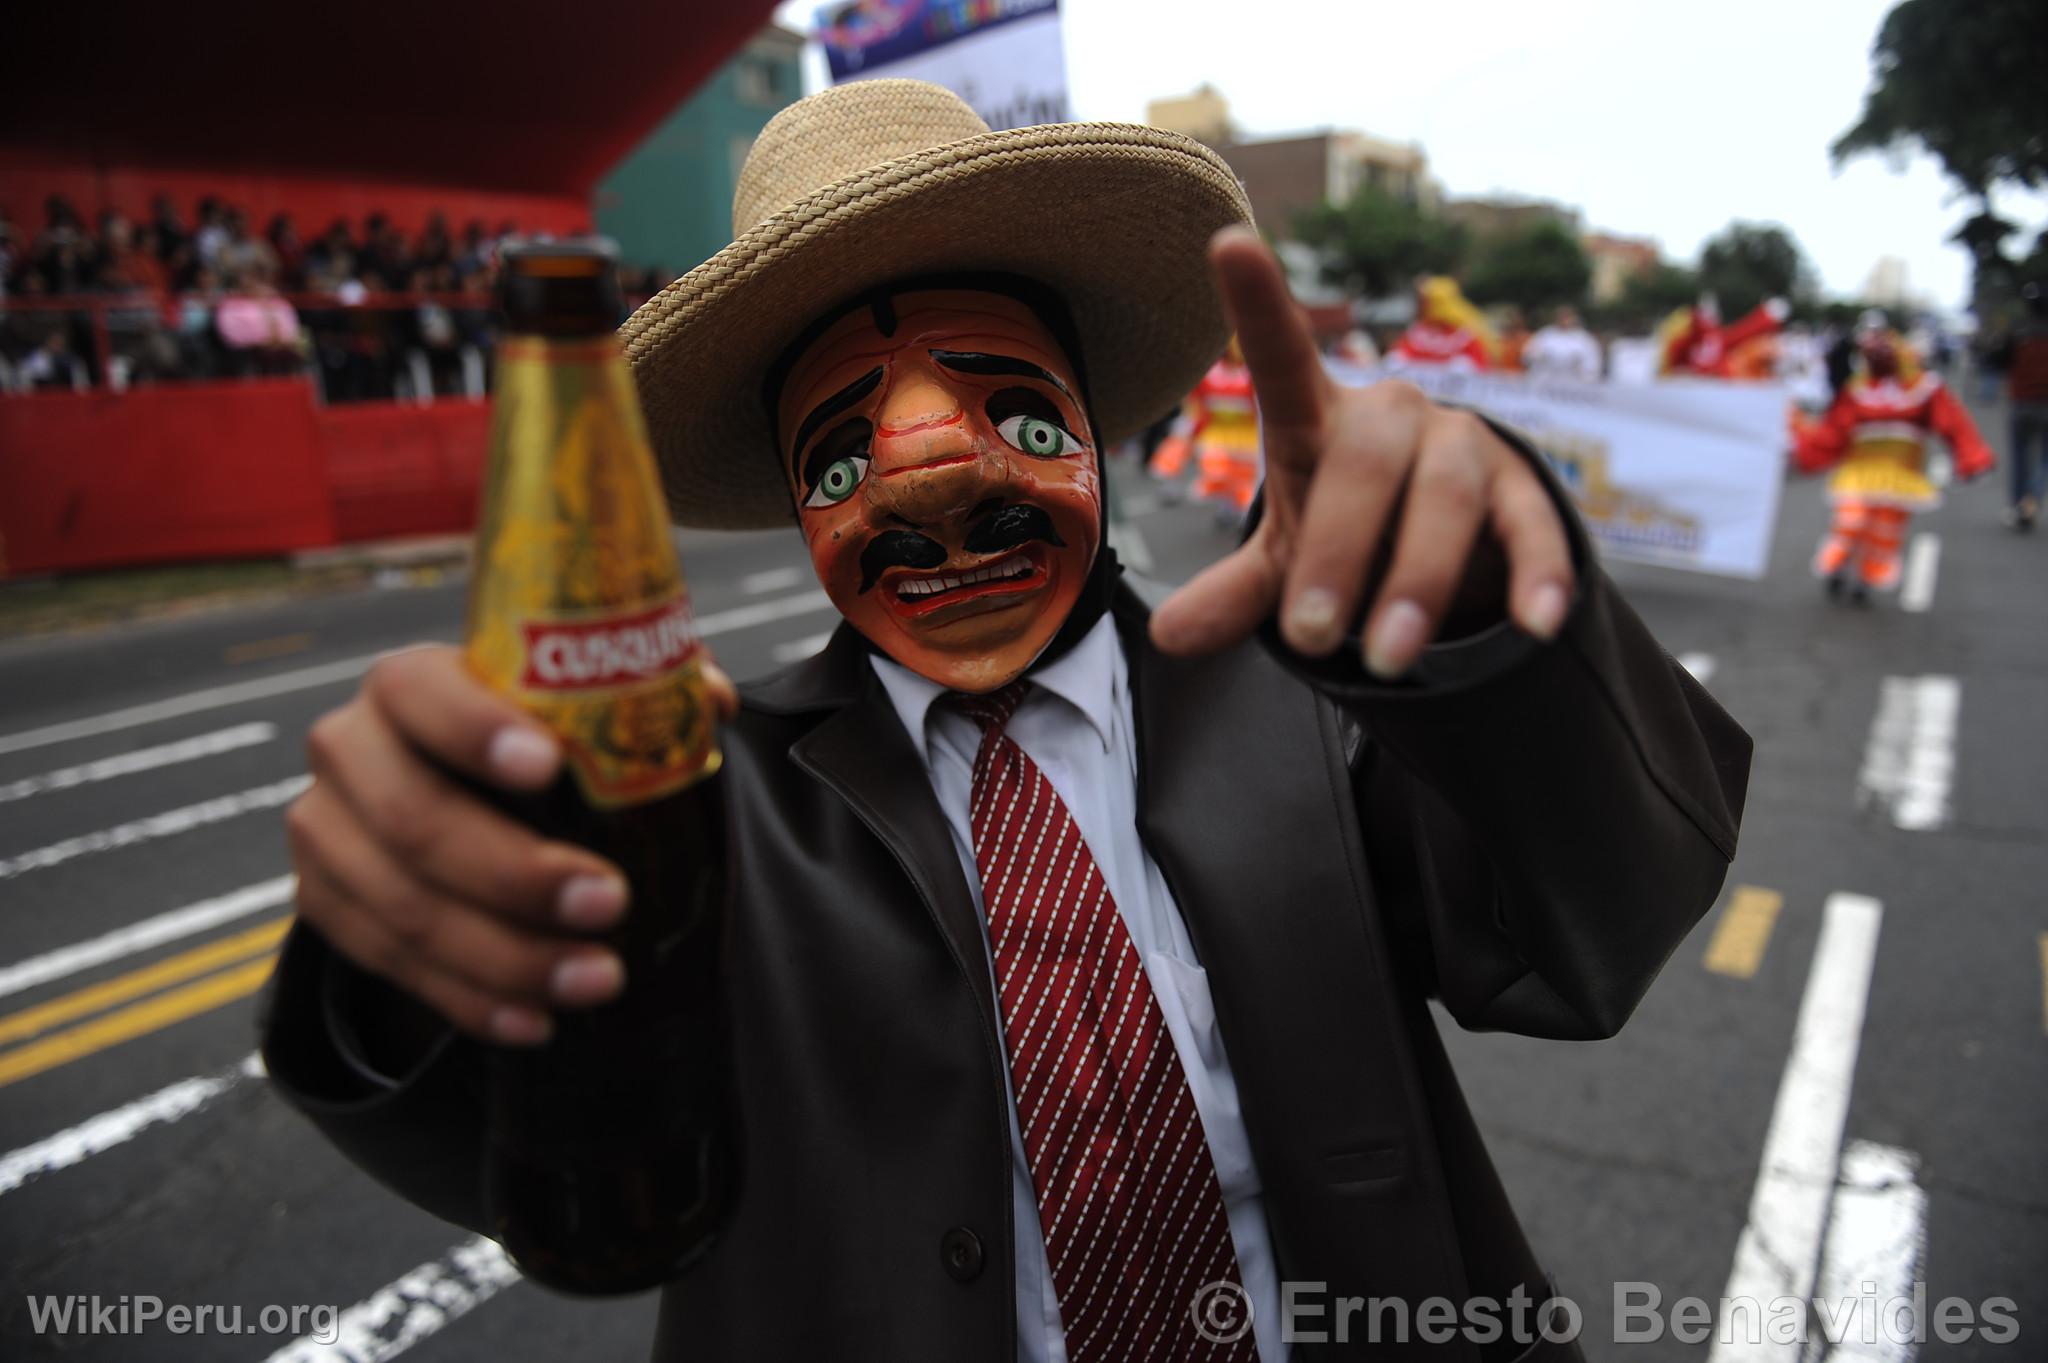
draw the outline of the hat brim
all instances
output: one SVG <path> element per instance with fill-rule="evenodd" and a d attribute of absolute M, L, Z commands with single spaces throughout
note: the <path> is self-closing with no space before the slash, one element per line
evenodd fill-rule
<path fill-rule="evenodd" d="M 1206 244 L 1218 228 L 1251 221 L 1248 201 L 1229 167 L 1206 146 L 1163 130 L 1120 124 L 1056 124 L 978 135 L 889 162 L 825 187 L 767 219 L 637 309 L 621 329 L 673 515 L 683 526 L 744 530 L 786 524 L 795 516 L 760 385 L 771 365 L 810 322 L 851 297 L 894 280 L 936 273 L 1001 270 L 1055 289 L 1071 310 L 1088 372 L 1097 440 L 1105 444 L 1134 434 L 1172 408 L 1222 350 L 1229 330 L 1206 261 Z"/>

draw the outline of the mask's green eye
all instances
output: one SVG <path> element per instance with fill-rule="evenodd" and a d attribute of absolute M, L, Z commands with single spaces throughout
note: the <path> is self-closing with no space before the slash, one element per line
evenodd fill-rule
<path fill-rule="evenodd" d="M 1060 425 L 1040 417 L 1018 413 L 1005 419 L 997 427 L 997 433 L 1007 442 L 1028 455 L 1044 459 L 1080 452 L 1080 444 Z"/>
<path fill-rule="evenodd" d="M 858 488 L 866 473 L 870 461 L 865 455 L 846 455 L 835 460 L 823 470 L 805 504 L 808 507 L 825 507 L 844 501 Z"/>

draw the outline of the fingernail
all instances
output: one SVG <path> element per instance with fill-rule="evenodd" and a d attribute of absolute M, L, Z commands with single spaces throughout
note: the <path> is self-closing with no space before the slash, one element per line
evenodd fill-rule
<path fill-rule="evenodd" d="M 493 772 L 502 779 L 522 784 L 537 784 L 551 777 L 559 760 L 559 750 L 553 739 L 530 727 L 509 724 L 492 736 L 487 753 L 487 760 Z"/>
<path fill-rule="evenodd" d="M 1288 611 L 1287 630 L 1290 642 L 1303 651 L 1324 652 L 1336 645 L 1339 635 L 1338 601 L 1334 592 L 1321 587 L 1309 587 L 1296 594 Z"/>
<path fill-rule="evenodd" d="M 1568 607 L 1568 597 L 1563 587 L 1554 583 L 1545 583 L 1534 591 L 1523 614 L 1523 626 L 1526 632 L 1540 639 L 1548 640 L 1554 637 L 1561 626 Z"/>
<path fill-rule="evenodd" d="M 552 1021 L 547 1015 L 530 1009 L 509 1006 L 493 1010 L 486 1024 L 492 1036 L 499 1044 L 524 1046 L 544 1044 L 552 1035 Z"/>
<path fill-rule="evenodd" d="M 564 882 L 558 891 L 556 902 L 556 916 L 563 925 L 575 929 L 599 929 L 611 926 L 622 914 L 627 902 L 628 890 L 624 882 L 615 876 L 596 874 L 580 874 Z"/>
<path fill-rule="evenodd" d="M 1406 671 L 1427 643 L 1428 618 L 1421 607 L 1412 601 L 1401 600 L 1393 603 L 1384 610 L 1368 641 L 1366 652 L 1366 663 L 1369 670 L 1380 678 L 1391 679 Z"/>
<path fill-rule="evenodd" d="M 586 1005 L 604 1002 L 618 994 L 623 984 L 623 968 L 618 959 L 609 953 L 593 953 L 569 958 L 556 966 L 550 977 L 550 992 L 557 1001 L 571 1005 Z"/>

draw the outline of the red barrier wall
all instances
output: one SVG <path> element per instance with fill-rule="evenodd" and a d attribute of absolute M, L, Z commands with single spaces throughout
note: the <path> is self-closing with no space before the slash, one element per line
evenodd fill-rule
<path fill-rule="evenodd" d="M 124 393 L 43 393 L 0 398 L 0 575 L 270 554 L 401 535 L 466 533 L 473 527 L 488 450 L 489 404 L 447 400 L 428 406 L 390 402 L 319 408 L 303 379 L 275 379 L 236 383 L 143 388 Z"/>
<path fill-rule="evenodd" d="M 267 554 L 334 542 L 334 522 L 311 388 L 302 380 L 278 378 L 220 387 L 162 387 L 123 393 L 47 393 L 0 398 L 0 571 L 9 574 L 195 558 Z"/>
<path fill-rule="evenodd" d="M 487 453 L 491 408 L 484 402 L 445 399 L 430 406 L 378 402 L 330 407 L 318 413 L 324 464 L 332 502 L 336 538 L 343 543 L 406 535 L 468 532 L 474 525 Z"/>

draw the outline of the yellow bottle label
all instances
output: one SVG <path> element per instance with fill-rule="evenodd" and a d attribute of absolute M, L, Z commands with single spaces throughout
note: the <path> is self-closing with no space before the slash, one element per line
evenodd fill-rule
<path fill-rule="evenodd" d="M 613 807 L 661 798 L 719 769 L 714 713 L 700 667 L 702 648 L 691 616 L 651 452 L 629 375 L 613 341 L 546 342 L 520 337 L 502 345 L 489 479 L 478 537 L 467 646 L 469 665 L 482 679 L 547 725 L 561 740 L 581 790 L 594 805 Z"/>

